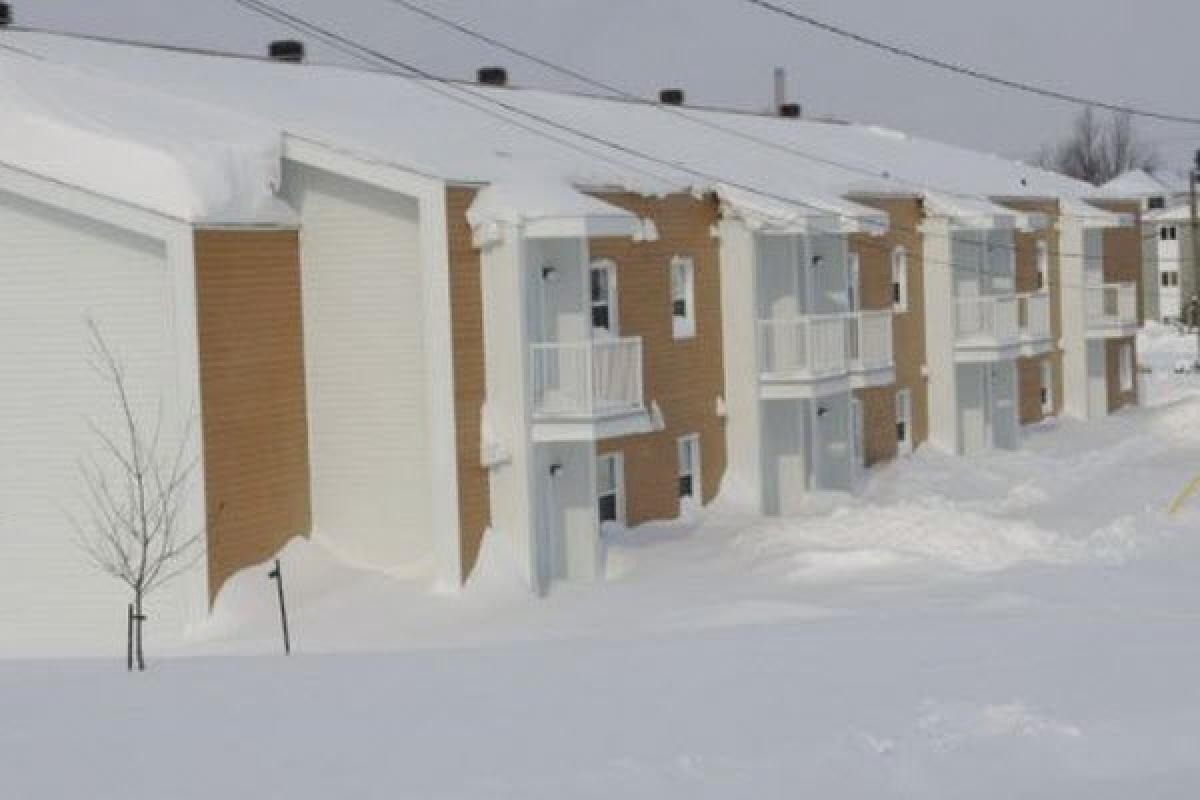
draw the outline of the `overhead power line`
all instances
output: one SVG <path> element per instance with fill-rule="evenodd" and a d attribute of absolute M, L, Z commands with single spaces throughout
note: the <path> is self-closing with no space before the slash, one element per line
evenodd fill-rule
<path fill-rule="evenodd" d="M 1148 109 L 1088 97 L 1001 76 L 968 66 L 921 53 L 915 50 L 880 40 L 822 20 L 767 0 L 742 0 L 745 2 L 775 14 L 841 38 L 932 67 L 1009 89 L 1077 105 L 1094 107 L 1119 113 L 1161 121 L 1194 125 L 1200 125 L 1200 117 Z"/>

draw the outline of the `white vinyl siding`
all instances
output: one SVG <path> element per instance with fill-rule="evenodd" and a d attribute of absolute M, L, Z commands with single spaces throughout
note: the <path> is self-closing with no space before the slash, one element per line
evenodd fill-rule
<path fill-rule="evenodd" d="M 302 278 L 314 536 L 351 561 L 384 568 L 425 560 L 432 554 L 430 452 L 417 205 L 401 196 L 317 170 L 297 167 L 290 170 L 285 188 L 302 217 Z"/>
<path fill-rule="evenodd" d="M 117 653 L 124 639 L 127 590 L 112 578 L 97 571 L 78 548 L 67 514 L 86 520 L 85 488 L 77 464 L 92 456 L 107 464 L 89 421 L 110 433 L 120 432 L 120 413 L 111 388 L 93 371 L 85 319 L 91 316 L 126 369 L 127 384 L 146 432 L 155 426 L 161 399 L 167 446 L 174 447 L 192 402 L 178 403 L 181 370 L 176 358 L 172 278 L 163 244 L 0 192 L 0 328 L 0 376 L 0 479 L 4 500 L 0 512 L 0 624 L 10 656 L 31 655 L 42 646 L 69 645 L 75 653 L 99 647 Z M 147 637 L 161 643 L 178 635 L 184 622 L 190 575 L 149 598 Z M 192 504 L 201 506 L 200 483 L 195 483 Z"/>

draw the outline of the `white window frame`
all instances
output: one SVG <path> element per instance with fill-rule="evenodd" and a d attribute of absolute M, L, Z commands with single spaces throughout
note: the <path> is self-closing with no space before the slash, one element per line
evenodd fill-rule
<path fill-rule="evenodd" d="M 862 305 L 861 292 L 861 259 L 859 253 L 851 250 L 847 254 L 847 311 L 856 312 L 860 310 Z"/>
<path fill-rule="evenodd" d="M 693 258 L 686 256 L 675 256 L 670 260 L 669 271 L 670 310 L 672 322 L 673 339 L 689 339 L 696 336 L 695 283 L 695 264 Z M 682 270 L 683 282 L 683 298 L 676 297 L 676 283 L 675 278 L 677 270 Z M 675 304 L 681 298 L 685 305 L 685 315 L 679 317 L 675 312 Z"/>
<path fill-rule="evenodd" d="M 1038 291 L 1044 291 L 1048 290 L 1049 284 L 1049 248 L 1048 243 L 1044 240 L 1037 241 L 1036 265 L 1037 273 Z"/>
<path fill-rule="evenodd" d="M 678 437 L 677 442 L 677 467 L 678 476 L 677 487 L 684 477 L 691 477 L 691 494 L 687 496 L 678 491 L 681 502 L 685 496 L 698 503 L 703 503 L 702 466 L 701 443 L 699 434 L 693 433 Z M 688 466 L 689 471 L 685 471 L 683 455 L 685 451 L 690 452 L 692 458 Z"/>
<path fill-rule="evenodd" d="M 593 310 L 602 305 L 607 305 L 609 321 L 608 334 L 614 337 L 619 336 L 619 294 L 617 288 L 617 266 L 614 260 L 608 259 L 598 259 L 591 262 L 586 290 L 588 303 L 589 327 L 593 332 L 606 329 L 596 327 L 592 319 Z M 602 271 L 607 274 L 607 304 L 597 303 L 592 296 L 592 273 Z"/>
<path fill-rule="evenodd" d="M 600 500 L 610 495 L 615 495 L 615 504 L 616 522 L 621 525 L 625 525 L 626 518 L 625 495 L 624 464 L 623 454 L 619 452 L 602 454 L 596 456 L 596 483 L 594 489 L 595 498 L 594 507 L 598 525 L 605 521 L 600 519 Z M 610 460 L 613 464 L 614 488 L 608 491 L 601 492 L 599 478 L 602 473 L 601 464 Z"/>
<path fill-rule="evenodd" d="M 895 418 L 897 437 L 897 450 L 900 455 L 906 455 L 913 452 L 913 417 L 912 390 L 908 388 L 901 388 L 896 391 L 895 398 Z M 904 425 L 905 436 L 901 438 L 899 434 L 902 421 Z"/>
<path fill-rule="evenodd" d="M 1040 404 L 1043 415 L 1053 415 L 1055 406 L 1054 389 L 1054 370 L 1053 363 L 1048 359 L 1043 359 L 1040 365 Z"/>
<path fill-rule="evenodd" d="M 1121 391 L 1126 392 L 1133 391 L 1134 384 L 1133 346 L 1127 343 L 1122 343 L 1119 349 L 1119 362 L 1118 366 L 1120 385 Z"/>
<path fill-rule="evenodd" d="M 903 245 L 898 245 L 891 252 L 891 283 L 893 306 L 893 312 L 902 313 L 908 311 L 908 257 L 907 250 Z"/>

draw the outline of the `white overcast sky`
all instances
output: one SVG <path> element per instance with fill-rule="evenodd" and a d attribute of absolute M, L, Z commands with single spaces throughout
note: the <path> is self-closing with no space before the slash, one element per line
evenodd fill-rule
<path fill-rule="evenodd" d="M 792 23 L 739 0 L 415 0 L 475 28 L 581 72 L 650 97 L 662 86 L 685 87 L 690 102 L 762 109 L 771 99 L 771 70 L 776 64 L 787 68 L 790 95 L 810 112 L 878 123 L 1004 155 L 1025 157 L 1066 129 L 1074 107 L 992 87 L 906 62 Z M 1200 0 L 1007 0 L 1001 4 L 953 0 L 777 0 L 799 10 L 875 36 L 1009 77 L 1120 102 L 1200 117 Z M 235 5 L 231 0 L 12 0 L 19 24 L 258 52 L 269 39 L 296 35 Z M 571 88 L 569 80 L 425 21 L 387 0 L 272 0 L 276 5 L 343 32 L 406 61 L 450 77 L 468 77 L 481 64 L 507 65 L 514 83 Z M 1140 130 L 1176 168 L 1187 167 L 1200 143 L 1200 126 L 1141 123 Z M 347 56 L 313 47 L 312 60 L 346 62 Z"/>

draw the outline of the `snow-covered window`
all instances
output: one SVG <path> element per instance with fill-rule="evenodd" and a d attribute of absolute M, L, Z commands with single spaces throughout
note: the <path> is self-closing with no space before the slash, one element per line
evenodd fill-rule
<path fill-rule="evenodd" d="M 895 397 L 896 413 L 896 435 L 899 453 L 904 454 L 912 452 L 912 394 L 911 389 L 906 388 L 898 390 Z"/>
<path fill-rule="evenodd" d="M 1052 414 L 1054 411 L 1054 393 L 1053 386 L 1054 376 L 1053 363 L 1048 359 L 1042 359 L 1040 369 L 1040 403 L 1043 414 Z"/>
<path fill-rule="evenodd" d="M 1133 348 L 1131 344 L 1126 343 L 1121 345 L 1119 352 L 1119 367 L 1120 387 L 1122 391 L 1127 392 L 1132 390 L 1134 381 Z"/>
<path fill-rule="evenodd" d="M 673 336 L 677 339 L 694 337 L 696 330 L 694 299 L 694 261 L 689 257 L 677 257 L 670 262 L 670 281 Z"/>
<path fill-rule="evenodd" d="M 678 494 L 680 498 L 697 498 L 701 490 L 700 479 L 700 442 L 698 434 L 691 434 L 680 437 L 677 441 L 678 463 Z"/>
<path fill-rule="evenodd" d="M 907 276 L 908 260 L 906 248 L 898 245 L 892 252 L 891 262 L 892 284 L 892 294 L 893 310 L 897 312 L 906 312 L 908 308 L 908 287 Z"/>
<path fill-rule="evenodd" d="M 597 510 L 599 522 L 620 522 L 623 517 L 623 465 L 621 453 L 600 455 L 597 459 Z"/>
<path fill-rule="evenodd" d="M 590 271 L 590 298 L 592 326 L 594 331 L 605 331 L 611 334 L 617 334 L 617 322 L 616 264 L 610 260 L 601 260 L 592 263 Z"/>
<path fill-rule="evenodd" d="M 1047 242 L 1043 241 L 1037 242 L 1036 266 L 1037 272 L 1036 279 L 1037 283 L 1036 288 L 1040 291 L 1044 290 L 1048 287 L 1049 265 L 1049 251 Z"/>

